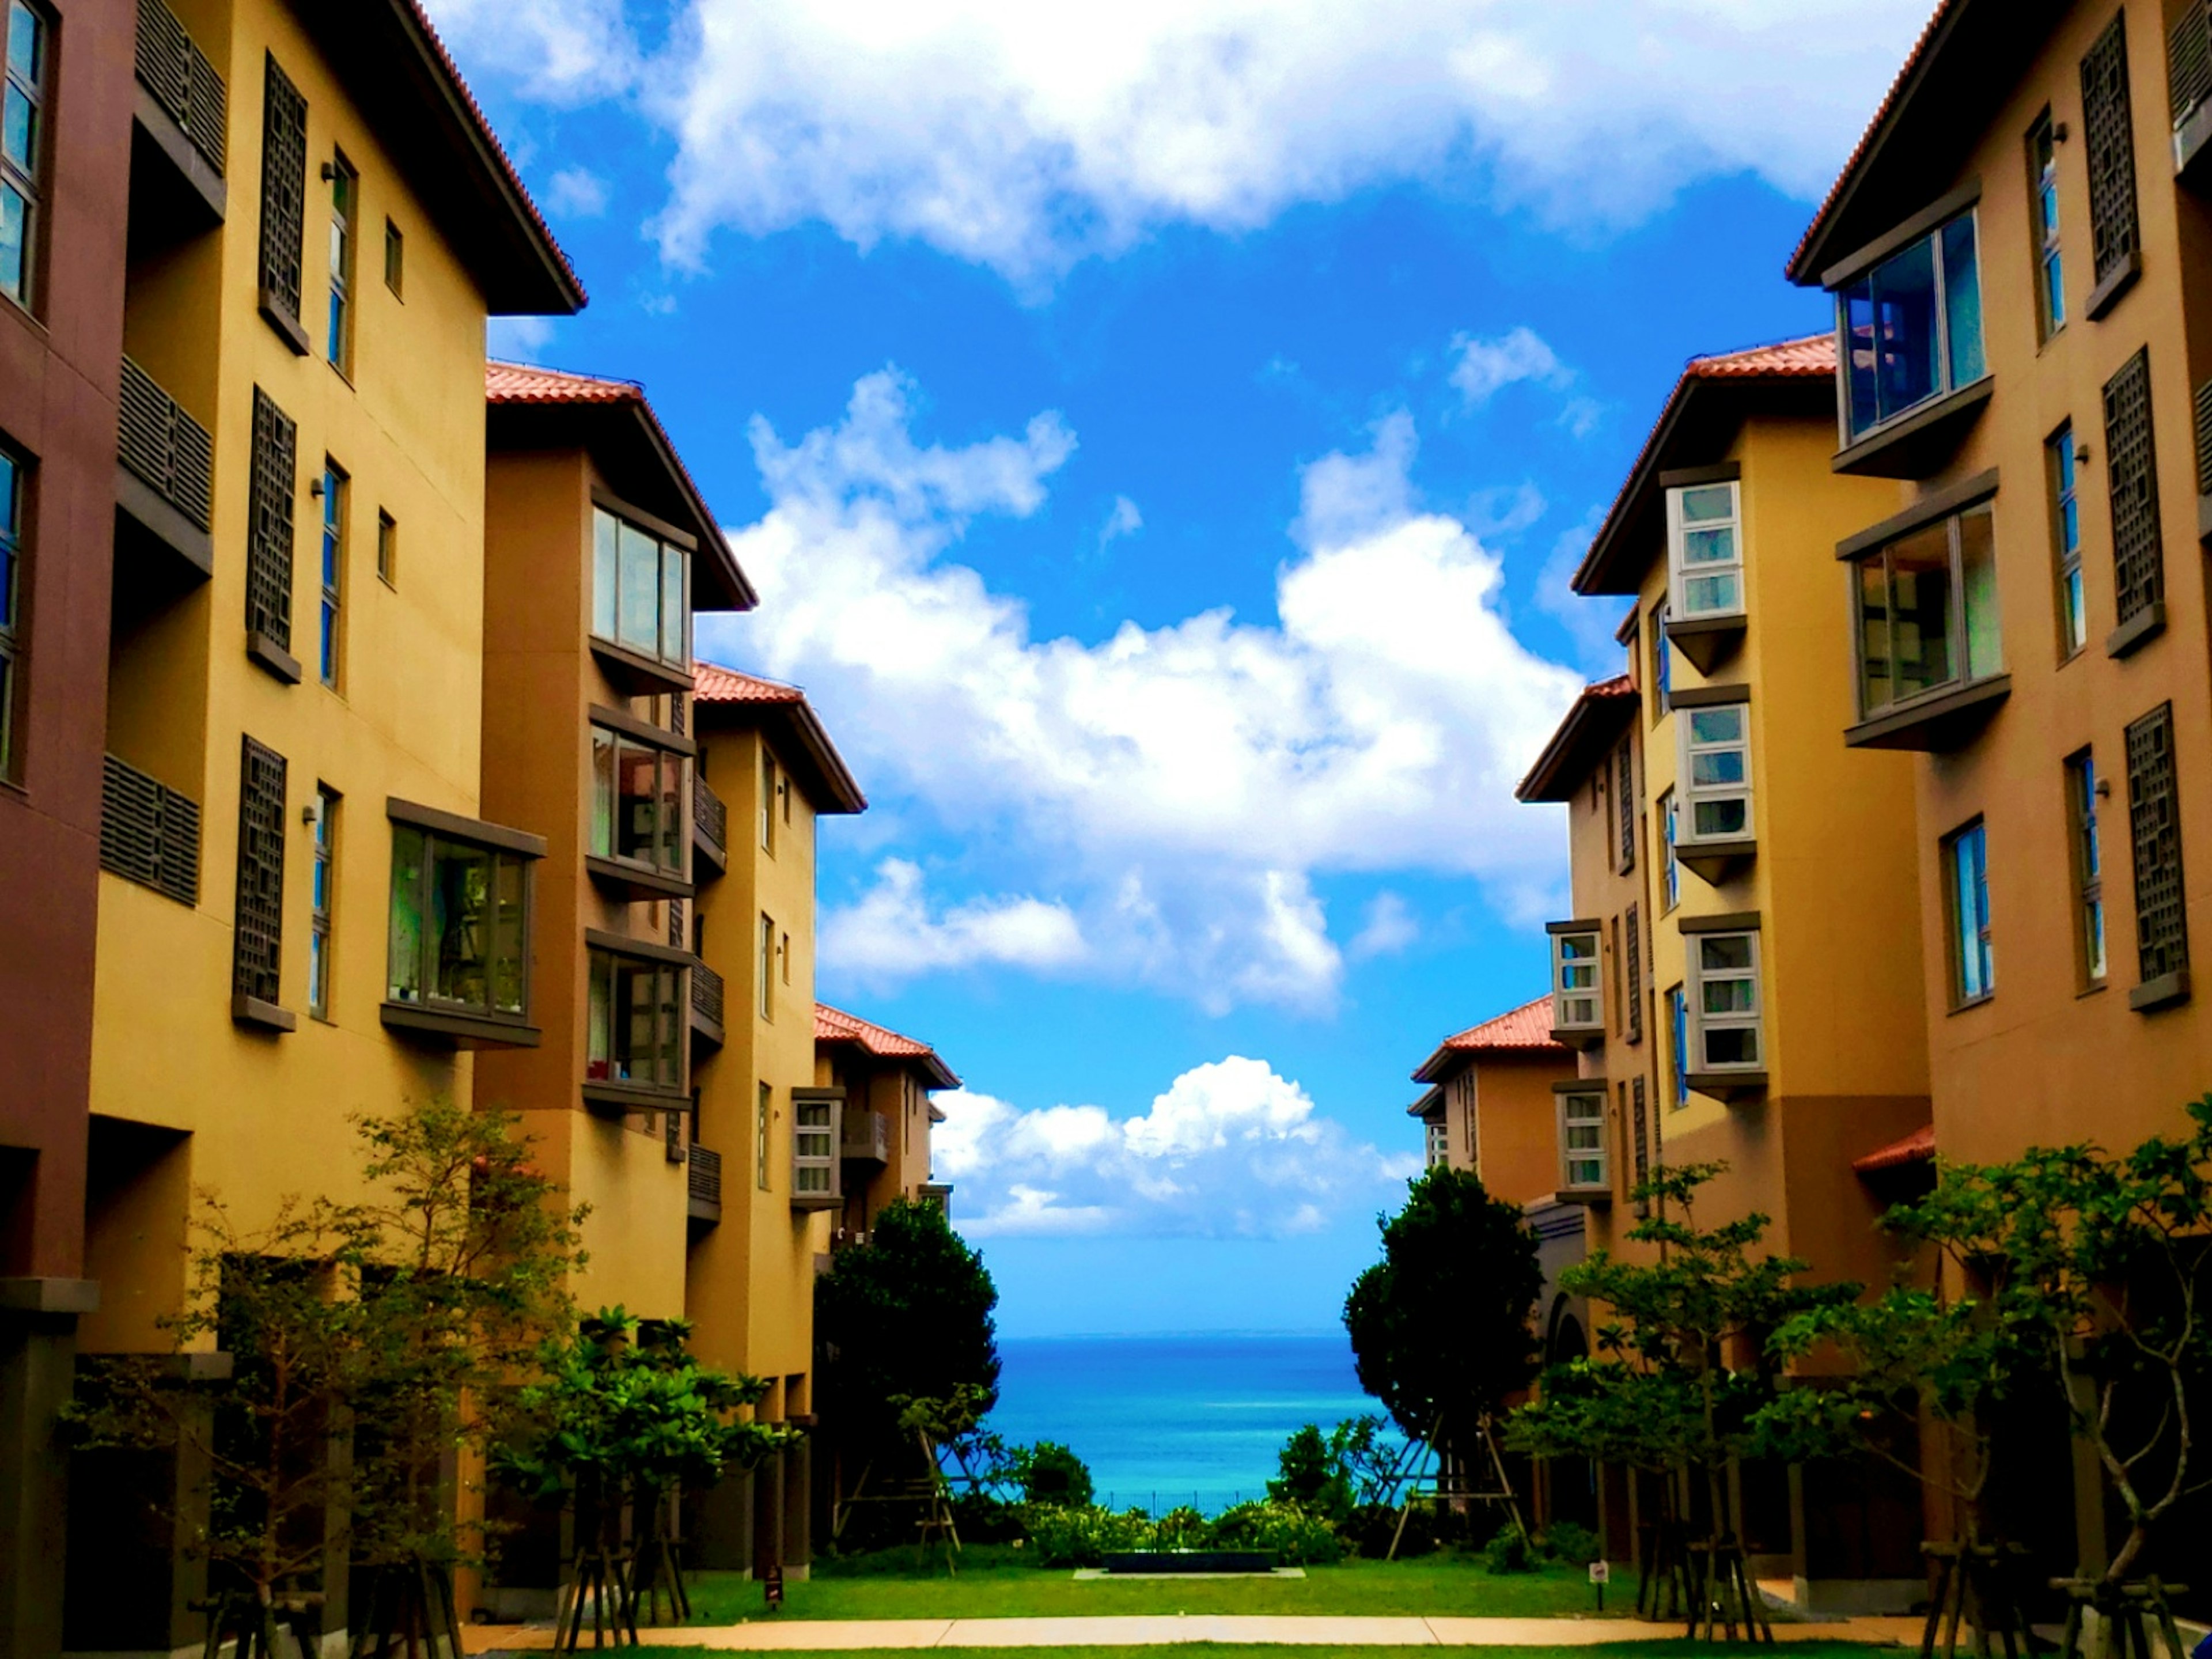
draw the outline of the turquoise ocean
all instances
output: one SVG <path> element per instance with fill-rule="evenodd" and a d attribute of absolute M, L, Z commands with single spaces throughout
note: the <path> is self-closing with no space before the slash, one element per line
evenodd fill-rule
<path fill-rule="evenodd" d="M 1184 1504 L 1213 1514 L 1239 1500 L 1262 1498 L 1283 1441 L 1304 1422 L 1323 1425 L 1381 1409 L 1358 1386 L 1348 1340 L 1339 1331 L 1325 1334 L 1001 1339 L 1001 1396 L 990 1425 L 1011 1444 L 1052 1439 L 1071 1446 L 1091 1468 L 1099 1503 L 1159 1512 Z"/>

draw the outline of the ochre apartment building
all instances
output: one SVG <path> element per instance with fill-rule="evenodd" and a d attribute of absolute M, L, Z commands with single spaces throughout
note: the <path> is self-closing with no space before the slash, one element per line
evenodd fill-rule
<path fill-rule="evenodd" d="M 841 1157 L 842 1188 L 836 1245 L 866 1243 L 874 1216 L 895 1200 L 929 1201 L 949 1212 L 951 1187 L 935 1181 L 931 1161 L 930 1131 L 945 1115 L 929 1097 L 934 1090 L 958 1088 L 960 1081 L 930 1046 L 827 1005 L 817 1004 L 815 1013 L 816 1085 L 836 1092 L 842 1107 Z"/>

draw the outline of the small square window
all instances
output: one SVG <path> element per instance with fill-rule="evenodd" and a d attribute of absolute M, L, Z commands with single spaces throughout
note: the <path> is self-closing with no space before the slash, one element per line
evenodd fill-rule
<path fill-rule="evenodd" d="M 376 551 L 377 574 L 386 584 L 396 587 L 398 555 L 398 532 L 396 521 L 389 513 L 379 510 Z"/>
<path fill-rule="evenodd" d="M 404 299 L 404 243 L 403 232 L 388 218 L 385 226 L 384 278 L 387 287 L 395 295 Z"/>

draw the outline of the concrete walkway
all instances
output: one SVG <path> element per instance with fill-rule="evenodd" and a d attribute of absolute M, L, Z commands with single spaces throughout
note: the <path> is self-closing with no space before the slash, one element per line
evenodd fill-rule
<path fill-rule="evenodd" d="M 1081 1617 L 882 1620 L 758 1620 L 730 1626 L 641 1630 L 645 1644 L 745 1651 L 1114 1646 L 1199 1643 L 1381 1646 L 1577 1646 L 1681 1638 L 1682 1624 L 1597 1617 L 1523 1618 L 1252 1615 L 1140 1615 Z M 1883 1645 L 1918 1642 L 1921 1621 L 1907 1618 L 1861 1618 L 1827 1623 L 1774 1623 L 1774 1632 L 1782 1641 L 1829 1640 Z M 470 1654 L 550 1650 L 555 1636 L 551 1626 L 472 1626 L 464 1638 Z"/>

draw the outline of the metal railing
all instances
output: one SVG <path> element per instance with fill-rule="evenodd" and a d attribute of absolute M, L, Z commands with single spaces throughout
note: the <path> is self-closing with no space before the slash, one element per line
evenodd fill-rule
<path fill-rule="evenodd" d="M 720 973 L 702 963 L 691 969 L 691 1001 L 694 1014 L 720 1028 L 724 1023 L 726 994 L 725 981 Z"/>
<path fill-rule="evenodd" d="M 688 1194 L 690 1199 L 719 1206 L 721 1201 L 722 1188 L 722 1158 L 719 1152 L 695 1143 L 689 1149 L 687 1165 Z"/>
<path fill-rule="evenodd" d="M 101 867 L 190 907 L 197 904 L 201 827 L 200 805 L 111 754 L 105 757 L 100 860 Z"/>
<path fill-rule="evenodd" d="M 842 1114 L 840 1142 L 840 1156 L 847 1160 L 872 1160 L 879 1164 L 889 1163 L 890 1142 L 889 1119 L 884 1113 L 849 1109 Z"/>
<path fill-rule="evenodd" d="M 126 356 L 121 364 L 118 460 L 202 532 L 211 528 L 212 444 L 210 434 L 139 366 Z"/>
<path fill-rule="evenodd" d="M 219 177 L 225 168 L 227 93 L 223 81 L 175 15 L 160 0 L 139 0 L 136 45 L 137 76 Z"/>
<path fill-rule="evenodd" d="M 727 810 L 726 805 L 702 777 L 696 776 L 696 770 L 693 779 L 693 816 L 696 834 L 719 853 L 727 848 Z"/>
<path fill-rule="evenodd" d="M 2198 495 L 2202 496 L 2212 496 L 2212 380 L 2197 388 L 2194 402 L 2195 453 Z"/>

